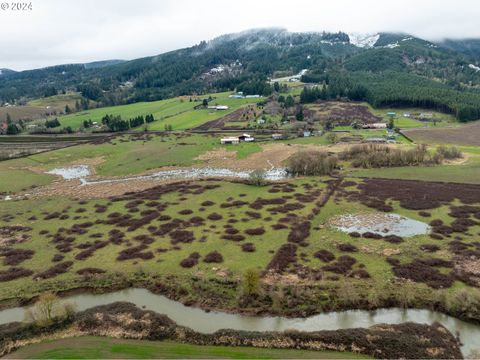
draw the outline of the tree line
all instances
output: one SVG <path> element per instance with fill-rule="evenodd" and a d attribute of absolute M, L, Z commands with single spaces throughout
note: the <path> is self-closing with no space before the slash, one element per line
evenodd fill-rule
<path fill-rule="evenodd" d="M 309 103 L 318 100 L 328 100 L 346 98 L 355 101 L 365 101 L 377 108 L 386 107 L 413 107 L 426 108 L 452 114 L 460 121 L 470 121 L 480 119 L 480 92 L 472 90 L 455 90 L 441 83 L 437 83 L 433 81 L 417 75 L 390 71 L 381 73 L 361 72 L 337 74 L 326 79 L 323 85 L 305 87 L 300 96 L 301 103 Z"/>
<path fill-rule="evenodd" d="M 150 114 L 145 116 L 141 115 L 124 121 L 120 115 L 110 115 L 108 114 L 103 117 L 101 121 L 103 125 L 107 127 L 109 131 L 114 132 L 126 131 L 132 128 L 135 128 L 142 125 L 150 123 L 156 120 L 153 115 L 154 114 Z"/>

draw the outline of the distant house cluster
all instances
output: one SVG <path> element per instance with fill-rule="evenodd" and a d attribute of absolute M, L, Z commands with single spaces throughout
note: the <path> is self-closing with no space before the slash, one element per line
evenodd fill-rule
<path fill-rule="evenodd" d="M 243 92 L 239 91 L 241 92 L 236 92 L 235 94 L 229 95 L 229 98 L 239 99 L 248 98 L 260 98 L 260 95 L 256 94 L 252 95 L 244 95 Z"/>
<path fill-rule="evenodd" d="M 385 129 L 387 128 L 387 124 L 385 123 L 374 123 L 370 124 L 366 124 L 361 127 L 364 129 Z"/>
<path fill-rule="evenodd" d="M 402 116 L 405 118 L 415 118 L 421 121 L 423 120 L 424 121 L 433 120 L 434 118 L 434 114 L 432 113 L 419 113 L 415 114 L 409 113 L 404 113 Z"/>
<path fill-rule="evenodd" d="M 256 139 L 252 136 L 248 134 L 243 134 L 239 136 L 234 136 L 224 137 L 220 139 L 221 144 L 225 145 L 230 144 L 238 144 L 241 142 L 254 142 L 255 140 Z"/>
<path fill-rule="evenodd" d="M 229 106 L 225 105 L 216 105 L 212 106 L 208 106 L 208 109 L 213 110 L 222 111 L 222 110 L 224 111 L 229 109 Z"/>

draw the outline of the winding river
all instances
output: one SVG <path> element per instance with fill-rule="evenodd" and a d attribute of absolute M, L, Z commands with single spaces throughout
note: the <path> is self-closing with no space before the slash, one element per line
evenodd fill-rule
<path fill-rule="evenodd" d="M 204 333 L 212 333 L 221 329 L 230 329 L 250 331 L 281 331 L 294 329 L 301 331 L 333 330 L 360 327 L 368 327 L 379 323 L 396 324 L 406 322 L 411 322 L 431 324 L 436 321 L 442 324 L 451 331 L 454 335 L 458 334 L 462 343 L 462 351 L 465 357 L 475 350 L 480 352 L 480 326 L 465 322 L 441 313 L 429 310 L 401 309 L 396 308 L 373 311 L 356 310 L 325 313 L 305 318 L 290 318 L 267 316 L 250 316 L 217 312 L 207 312 L 198 308 L 189 307 L 160 295 L 156 295 L 145 289 L 132 288 L 106 294 L 81 294 L 64 298 L 60 301 L 75 304 L 78 311 L 85 310 L 95 306 L 107 304 L 118 301 L 124 301 L 133 303 L 139 307 L 166 315 L 180 325 L 189 327 L 196 331 Z M 0 311 L 0 324 L 24 320 L 25 312 L 29 307 L 18 307 Z"/>

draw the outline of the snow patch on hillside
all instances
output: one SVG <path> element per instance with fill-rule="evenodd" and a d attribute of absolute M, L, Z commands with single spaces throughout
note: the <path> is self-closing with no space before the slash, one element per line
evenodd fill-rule
<path fill-rule="evenodd" d="M 474 70 L 476 71 L 480 71 L 480 67 L 477 66 L 473 64 L 469 64 L 468 66 L 469 68 Z"/>
<path fill-rule="evenodd" d="M 398 42 L 394 43 L 393 43 L 385 45 L 384 48 L 387 48 L 392 49 L 400 46 Z"/>
<path fill-rule="evenodd" d="M 375 34 L 368 34 L 354 33 L 350 33 L 348 34 L 350 41 L 350 43 L 358 47 L 365 48 L 369 48 L 373 47 L 378 40 L 380 36 L 381 35 L 377 33 Z"/>

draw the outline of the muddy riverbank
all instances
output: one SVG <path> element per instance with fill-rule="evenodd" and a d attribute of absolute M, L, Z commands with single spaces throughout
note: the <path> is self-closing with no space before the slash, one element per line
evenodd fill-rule
<path fill-rule="evenodd" d="M 164 296 L 156 294 L 144 289 L 132 288 L 103 294 L 78 293 L 63 294 L 62 302 L 74 304 L 78 311 L 83 311 L 96 306 L 104 305 L 119 301 L 130 302 L 139 307 L 159 313 L 165 314 L 180 325 L 189 327 L 201 333 L 211 333 L 226 328 L 242 331 L 284 331 L 288 330 L 309 331 L 332 330 L 369 327 L 379 324 L 399 324 L 407 322 L 426 324 L 440 323 L 452 333 L 458 335 L 463 345 L 462 350 L 464 354 L 468 354 L 475 350 L 480 350 L 480 344 L 476 343 L 480 336 L 480 326 L 463 321 L 436 311 L 423 309 L 401 309 L 397 308 L 379 309 L 375 311 L 361 310 L 334 311 L 306 317 L 289 317 L 262 315 L 251 315 L 205 310 L 198 308 L 186 306 L 177 301 L 171 300 Z M 0 310 L 0 324 L 4 324 L 23 320 L 28 306 Z"/>
<path fill-rule="evenodd" d="M 379 358 L 461 358 L 462 354 L 457 340 L 447 328 L 436 322 L 431 325 L 410 323 L 394 324 L 379 324 L 365 328 L 359 327 L 346 329 L 305 331 L 280 330 L 254 331 L 248 329 L 248 322 L 229 324 L 247 329 L 231 329 L 227 330 L 217 329 L 212 332 L 201 332 L 194 329 L 200 324 L 196 319 L 190 319 L 190 327 L 183 326 L 164 312 L 170 309 L 162 303 L 162 312 L 142 310 L 131 303 L 118 302 L 107 305 L 97 306 L 78 313 L 67 319 L 60 320 L 46 327 L 30 324 L 11 323 L 0 326 L 0 355 L 5 355 L 24 345 L 57 338 L 90 335 L 153 340 L 171 340 L 200 345 L 254 346 L 259 347 L 346 351 L 359 353 Z M 221 314 L 204 313 L 205 317 L 222 316 Z"/>

